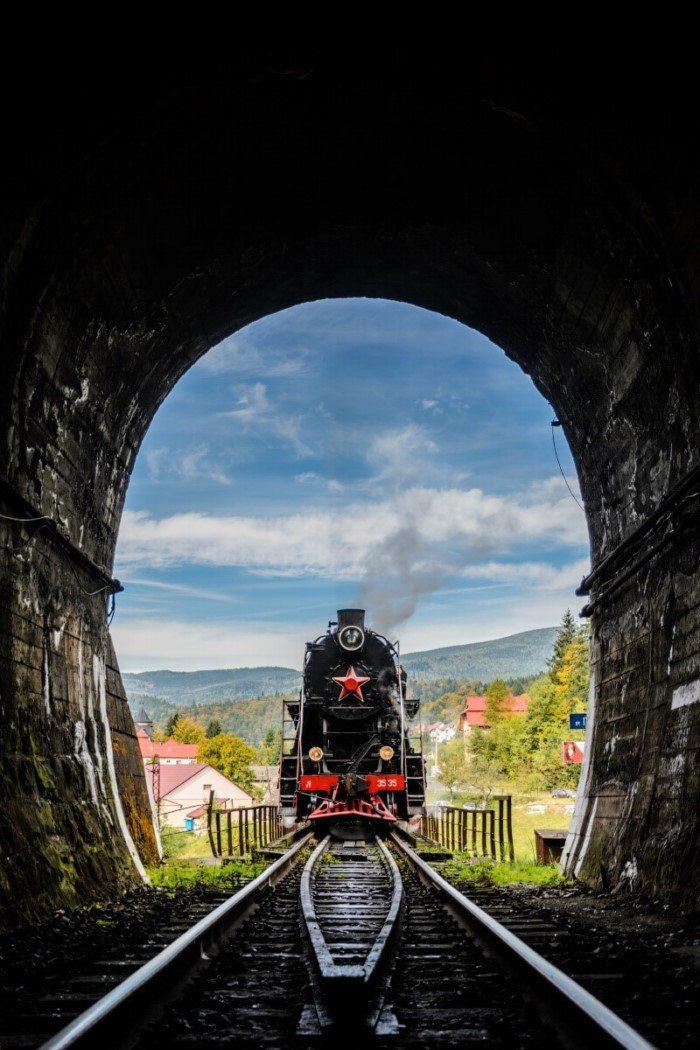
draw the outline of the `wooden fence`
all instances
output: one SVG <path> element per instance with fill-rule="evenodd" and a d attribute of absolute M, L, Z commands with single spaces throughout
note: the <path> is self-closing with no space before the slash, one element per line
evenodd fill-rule
<path fill-rule="evenodd" d="M 207 828 L 212 852 L 215 857 L 230 856 L 245 856 L 281 837 L 284 832 L 278 806 L 264 805 L 232 810 L 215 810 L 211 801 L 207 815 Z"/>
<path fill-rule="evenodd" d="M 442 807 L 423 816 L 420 827 L 420 835 L 452 851 L 467 852 L 475 856 L 488 856 L 495 859 L 514 861 L 514 849 L 512 827 L 512 799 L 508 794 L 491 797 L 491 809 Z"/>

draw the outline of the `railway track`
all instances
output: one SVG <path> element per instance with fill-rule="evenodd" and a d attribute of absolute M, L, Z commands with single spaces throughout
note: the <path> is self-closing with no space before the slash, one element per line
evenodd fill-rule
<path fill-rule="evenodd" d="M 319 1046 L 334 1035 L 359 1036 L 379 1047 L 470 1046 L 475 1042 L 494 1047 L 624 1047 L 628 1050 L 649 1050 L 650 1045 L 614 1014 L 447 883 L 395 834 L 387 845 L 379 841 L 316 844 L 308 834 L 251 883 L 205 917 L 44 1044 L 45 1050 L 91 1047 L 179 1048 L 210 1044 L 241 1047 Z M 25 1038 L 18 1046 L 40 1045 Z"/>
<path fill-rule="evenodd" d="M 398 936 L 404 895 L 403 881 L 393 856 L 379 838 L 372 843 L 334 842 L 328 836 L 317 847 L 304 868 L 301 884 L 301 911 L 310 950 L 311 976 L 315 994 L 313 1007 L 306 1010 L 299 1029 L 306 1034 L 335 1027 L 360 1027 L 374 1031 L 380 1022 L 391 971 L 389 954 Z M 381 1030 L 386 1033 L 398 1029 L 395 1020 L 387 1013 L 382 1020 Z"/>

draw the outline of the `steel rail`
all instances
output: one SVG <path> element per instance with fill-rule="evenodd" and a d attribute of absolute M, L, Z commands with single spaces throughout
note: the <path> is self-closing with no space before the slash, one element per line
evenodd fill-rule
<path fill-rule="evenodd" d="M 316 912 L 313 889 L 313 877 L 315 869 L 330 843 L 330 836 L 326 836 L 317 847 L 307 862 L 302 875 L 300 897 L 303 917 L 322 980 L 326 982 L 341 982 L 356 981 L 365 985 L 371 983 L 392 939 L 400 912 L 403 895 L 403 884 L 395 862 L 381 840 L 375 839 L 382 860 L 390 876 L 392 888 L 389 909 L 381 927 L 376 936 L 363 964 L 345 964 L 336 962 L 328 945 Z"/>
<path fill-rule="evenodd" d="M 423 860 L 394 832 L 391 837 L 393 843 L 416 871 L 423 882 L 438 893 L 453 916 L 477 938 L 507 969 L 516 974 L 532 989 L 536 1003 L 541 1007 L 546 1018 L 556 1023 L 557 1031 L 569 1045 L 600 1050 L 604 1048 L 623 1048 L 627 1050 L 655 1050 L 652 1045 L 605 1005 L 458 891 Z"/>
<path fill-rule="evenodd" d="M 66 1050 L 77 1047 L 92 1048 L 96 1046 L 123 1045 L 135 1036 L 132 1027 L 136 1018 L 148 1018 L 154 1011 L 154 996 L 169 1000 L 174 983 L 181 983 L 186 973 L 208 958 L 207 952 L 216 946 L 256 905 L 266 890 L 281 880 L 297 861 L 300 852 L 313 836 L 309 832 L 256 878 L 188 930 L 45 1043 L 40 1050 Z"/>

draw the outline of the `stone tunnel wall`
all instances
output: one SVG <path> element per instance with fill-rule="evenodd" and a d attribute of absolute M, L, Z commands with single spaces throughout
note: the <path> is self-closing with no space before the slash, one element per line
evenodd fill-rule
<path fill-rule="evenodd" d="M 700 537 L 697 528 L 684 532 L 681 547 L 668 552 L 593 615 L 590 720 L 587 733 L 587 754 L 572 827 L 564 857 L 564 870 L 599 887 L 640 892 L 653 899 L 695 907 L 698 901 L 700 856 L 700 572 Z"/>
<path fill-rule="evenodd" d="M 68 567 L 49 543 L 37 539 L 31 549 L 14 556 L 1 552 L 5 564 L 0 591 L 0 712 L 3 744 L 0 759 L 0 857 L 0 925 L 46 917 L 54 909 L 110 896 L 143 881 L 145 863 L 158 858 L 142 762 L 106 624 L 106 597 L 87 598 L 79 591 Z M 0 511 L 16 515 L 16 508 L 3 505 Z"/>
<path fill-rule="evenodd" d="M 458 81 L 402 83 L 379 72 L 375 81 L 325 71 L 321 76 L 243 76 L 144 110 L 136 127 L 104 128 L 101 109 L 76 134 L 80 149 L 56 175 L 50 151 L 24 175 L 24 196 L 0 218 L 0 241 L 6 249 L 0 309 L 4 379 L 0 389 L 1 480 L 58 524 L 74 546 L 110 573 L 121 511 L 134 459 L 153 414 L 181 374 L 211 345 L 256 318 L 307 299 L 341 295 L 375 295 L 415 302 L 483 330 L 529 373 L 562 422 L 579 469 L 595 564 L 652 511 L 667 490 L 699 462 L 697 204 L 688 157 L 669 146 L 666 117 L 648 141 L 636 115 L 604 106 L 600 129 L 591 130 L 589 109 L 576 127 L 567 113 L 545 114 L 527 97 L 485 106 Z M 105 595 L 87 597 L 49 537 L 40 535 L 22 551 L 0 553 L 0 731 L 3 737 L 0 838 L 5 922 L 117 891 L 139 879 L 134 847 L 148 860 L 156 849 L 142 767 L 107 630 Z M 591 881 L 689 900 L 697 885 L 698 703 L 685 703 L 698 679 L 698 540 L 689 530 L 596 610 L 593 620 L 594 706 L 584 783 L 567 852 L 569 868 Z M 0 525 L 6 547 L 28 537 L 27 527 Z M 76 569 L 85 590 L 95 586 Z M 10 499 L 0 511 L 17 513 Z"/>

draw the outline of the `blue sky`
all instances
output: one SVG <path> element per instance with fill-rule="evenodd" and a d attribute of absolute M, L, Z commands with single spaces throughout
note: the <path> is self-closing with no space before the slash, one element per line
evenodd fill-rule
<path fill-rule="evenodd" d="M 578 608 L 573 591 L 589 564 L 585 518 L 570 496 L 553 457 L 550 423 L 554 413 L 519 367 L 485 337 L 448 318 L 406 304 L 356 298 L 307 303 L 257 321 L 214 348 L 181 379 L 156 416 L 137 459 L 125 506 L 115 571 L 127 588 L 119 597 L 113 631 L 122 670 L 300 664 L 304 641 L 322 631 L 339 606 L 366 604 L 369 622 L 401 639 L 404 651 L 486 639 L 559 622 L 565 607 Z M 577 492 L 575 470 L 561 429 L 556 431 L 560 457 L 571 486 Z"/>

